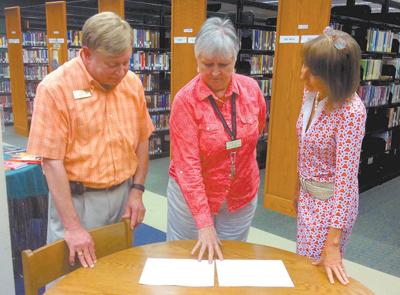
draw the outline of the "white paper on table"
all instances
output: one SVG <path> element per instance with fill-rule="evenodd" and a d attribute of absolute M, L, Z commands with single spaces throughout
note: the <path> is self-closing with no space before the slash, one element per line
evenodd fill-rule
<path fill-rule="evenodd" d="M 193 259 L 177 259 L 155 258 L 147 258 L 146 262 L 139 281 L 140 284 L 151 285 L 174 285 L 179 286 L 202 287 L 210 287 L 214 286 L 214 262 L 210 265 L 207 260 L 200 261 Z"/>
<path fill-rule="evenodd" d="M 295 287 L 288 273 L 284 264 L 281 260 L 225 260 L 221 261 L 217 260 L 216 263 L 218 282 L 219 286 L 223 287 L 234 286 L 249 286 L 262 287 Z"/>

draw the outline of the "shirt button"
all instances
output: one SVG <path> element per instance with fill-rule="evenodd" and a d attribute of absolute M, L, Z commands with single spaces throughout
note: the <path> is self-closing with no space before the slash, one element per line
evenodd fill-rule
<path fill-rule="evenodd" d="M 230 192 L 228 191 L 230 190 L 225 190 L 226 193 Z"/>
<path fill-rule="evenodd" d="M 184 174 L 183 173 L 182 169 L 181 171 L 179 171 L 180 174 Z"/>

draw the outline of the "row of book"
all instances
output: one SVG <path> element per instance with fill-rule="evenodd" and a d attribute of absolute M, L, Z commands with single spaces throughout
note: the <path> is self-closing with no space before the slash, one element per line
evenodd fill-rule
<path fill-rule="evenodd" d="M 380 59 L 361 59 L 360 64 L 361 64 L 362 72 L 362 80 L 379 80 L 381 75 L 383 61 Z"/>
<path fill-rule="evenodd" d="M 160 32 L 158 31 L 142 29 L 133 29 L 134 41 L 134 47 L 139 48 L 159 48 L 160 46 Z"/>
<path fill-rule="evenodd" d="M 26 80 L 42 80 L 47 74 L 47 66 L 37 65 L 35 66 L 24 67 L 24 75 Z"/>
<path fill-rule="evenodd" d="M 36 93 L 36 89 L 38 85 L 38 83 L 36 82 L 28 81 L 25 86 L 26 92 L 26 97 L 31 98 L 35 97 Z"/>
<path fill-rule="evenodd" d="M 343 31 L 344 25 L 340 23 L 330 23 L 329 25 L 332 29 L 336 30 Z"/>
<path fill-rule="evenodd" d="M 25 46 L 46 46 L 46 33 L 42 31 L 29 31 L 27 32 L 23 32 L 22 37 L 22 44 Z"/>
<path fill-rule="evenodd" d="M 274 56 L 268 55 L 254 55 L 250 57 L 250 62 L 251 68 L 250 73 L 251 75 L 255 75 L 272 74 L 273 70 L 273 66 Z"/>
<path fill-rule="evenodd" d="M 142 81 L 143 87 L 145 91 L 150 91 L 159 90 L 160 88 L 160 78 L 158 74 L 137 74 L 141 81 Z"/>
<path fill-rule="evenodd" d="M 7 37 L 4 35 L 0 35 L 0 48 L 7 48 Z"/>
<path fill-rule="evenodd" d="M 0 66 L 0 78 L 10 78 L 10 75 L 9 66 Z"/>
<path fill-rule="evenodd" d="M 391 52 L 394 38 L 398 40 L 400 35 L 389 30 L 384 31 L 374 28 L 370 28 L 367 32 L 367 45 L 366 50 L 370 52 Z"/>
<path fill-rule="evenodd" d="M 8 63 L 9 61 L 8 56 L 8 52 L 6 51 L 0 51 L 0 63 Z"/>
<path fill-rule="evenodd" d="M 154 155 L 161 154 L 164 152 L 163 148 L 164 148 L 162 143 L 161 136 L 161 135 L 157 136 L 154 136 L 150 137 L 149 142 L 149 155 Z"/>
<path fill-rule="evenodd" d="M 165 93 L 163 94 L 157 94 L 147 95 L 145 96 L 148 110 L 149 112 L 156 111 L 165 111 L 170 109 L 170 95 L 169 93 Z"/>
<path fill-rule="evenodd" d="M 4 107 L 10 107 L 12 106 L 11 97 L 10 95 L 0 95 L 0 104 Z"/>
<path fill-rule="evenodd" d="M 399 126 L 400 124 L 400 107 L 395 107 L 397 108 L 389 108 L 388 111 L 388 117 L 389 121 L 388 122 L 388 126 L 389 128 Z"/>
<path fill-rule="evenodd" d="M 156 130 L 167 130 L 169 127 L 169 115 L 168 113 L 166 114 L 154 114 L 150 115 L 151 118 L 154 126 Z"/>
<path fill-rule="evenodd" d="M 47 63 L 48 61 L 48 50 L 46 49 L 29 49 L 31 50 L 24 49 L 23 52 L 23 62 L 26 63 Z"/>
<path fill-rule="evenodd" d="M 273 51 L 275 50 L 276 42 L 276 32 L 274 31 L 269 31 L 253 29 L 251 31 L 252 40 L 251 38 L 251 48 L 254 50 L 266 50 Z M 239 39 L 243 39 L 241 38 L 246 35 L 248 30 L 240 30 L 239 33 Z"/>
<path fill-rule="evenodd" d="M 82 31 L 70 30 L 68 30 L 67 33 L 67 45 L 70 46 L 77 46 L 81 47 L 82 45 Z"/>
<path fill-rule="evenodd" d="M 68 60 L 70 60 L 78 56 L 79 54 L 80 49 L 78 48 L 68 48 Z"/>
<path fill-rule="evenodd" d="M 272 79 L 260 79 L 262 80 L 257 80 L 257 81 L 264 96 L 271 96 L 272 94 Z"/>
<path fill-rule="evenodd" d="M 0 93 L 11 93 L 11 88 L 10 84 L 11 85 L 9 80 L 0 80 Z"/>
<path fill-rule="evenodd" d="M 365 107 L 376 106 L 385 105 L 389 103 L 389 101 L 391 90 L 391 85 L 383 86 L 376 86 L 369 83 L 365 85 L 361 85 L 358 90 L 358 94 L 364 103 Z"/>
<path fill-rule="evenodd" d="M 130 65 L 132 70 L 162 70 L 169 71 L 169 65 L 170 55 L 167 53 L 158 53 L 138 51 L 133 53 L 131 58 Z"/>
<path fill-rule="evenodd" d="M 392 103 L 396 103 L 400 102 L 400 84 L 392 84 L 391 89 L 392 98 L 391 101 Z"/>

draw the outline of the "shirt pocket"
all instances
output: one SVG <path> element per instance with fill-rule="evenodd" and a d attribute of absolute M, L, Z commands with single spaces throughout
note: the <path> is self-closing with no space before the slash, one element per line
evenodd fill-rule
<path fill-rule="evenodd" d="M 86 99 L 76 100 L 74 104 L 75 109 L 74 111 L 75 115 L 76 129 L 77 133 L 81 140 L 85 139 L 88 140 L 94 136 L 98 136 L 99 131 L 102 129 L 104 117 L 105 115 L 104 106 L 101 102 L 96 102 L 96 97 L 92 97 Z"/>
<path fill-rule="evenodd" d="M 209 152 L 211 152 L 217 149 L 217 148 L 220 143 L 225 143 L 224 138 L 221 134 L 221 131 L 219 126 L 215 123 L 206 123 L 202 125 L 201 124 L 200 129 L 199 144 L 202 151 Z"/>
<path fill-rule="evenodd" d="M 248 114 L 240 117 L 240 125 L 238 129 L 238 134 L 237 138 L 251 138 L 255 136 L 257 139 L 258 135 L 258 118 L 256 115 L 252 114 Z"/>

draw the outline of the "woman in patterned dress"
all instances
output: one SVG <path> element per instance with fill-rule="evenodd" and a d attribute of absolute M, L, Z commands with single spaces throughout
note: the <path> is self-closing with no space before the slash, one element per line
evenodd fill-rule
<path fill-rule="evenodd" d="M 366 110 L 356 91 L 359 85 L 360 75 L 360 67 L 359 63 L 361 56 L 360 49 L 356 41 L 346 33 L 326 28 L 321 36 L 304 44 L 303 51 L 303 65 L 300 78 L 305 82 L 305 89 L 302 107 L 297 124 L 297 132 L 299 144 L 298 157 L 299 194 L 295 201 L 297 213 L 297 253 L 311 258 L 316 266 L 320 264 L 325 268 L 330 283 L 334 283 L 334 275 L 343 284 L 350 282 L 343 266 L 343 254 L 358 213 L 358 173 L 360 152 L 365 129 Z"/>

